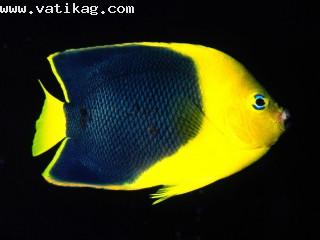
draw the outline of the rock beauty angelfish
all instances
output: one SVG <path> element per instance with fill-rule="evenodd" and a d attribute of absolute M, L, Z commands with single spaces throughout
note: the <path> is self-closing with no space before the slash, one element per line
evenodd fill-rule
<path fill-rule="evenodd" d="M 186 193 L 205 186 L 239 171 L 255 161 L 266 153 L 284 131 L 288 112 L 279 106 L 246 69 L 242 64 L 226 54 L 215 49 L 199 45 L 176 43 L 157 43 L 141 42 L 68 50 L 52 54 L 48 57 L 52 70 L 64 93 L 64 101 L 59 100 L 50 94 L 40 82 L 45 95 L 45 100 L 41 115 L 36 123 L 36 131 L 33 142 L 32 151 L 33 156 L 39 156 L 61 141 L 55 156 L 43 173 L 43 177 L 50 183 L 63 186 L 89 187 L 116 190 L 134 190 L 163 185 L 152 197 L 157 203 L 175 195 Z"/>

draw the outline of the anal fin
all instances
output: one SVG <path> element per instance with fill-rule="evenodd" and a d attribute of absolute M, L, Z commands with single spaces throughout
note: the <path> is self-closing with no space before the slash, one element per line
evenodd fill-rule
<path fill-rule="evenodd" d="M 178 195 L 192 191 L 193 189 L 192 189 L 186 185 L 166 185 L 162 187 L 155 193 L 150 195 L 150 196 L 152 199 L 156 199 L 152 204 L 154 205 L 159 203 L 172 197 L 176 195 Z"/>

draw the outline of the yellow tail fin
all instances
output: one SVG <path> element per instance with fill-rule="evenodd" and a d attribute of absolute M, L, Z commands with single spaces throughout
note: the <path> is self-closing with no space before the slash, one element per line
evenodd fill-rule
<path fill-rule="evenodd" d="M 45 152 L 51 148 L 55 145 L 61 140 L 66 137 L 66 120 L 64 111 L 63 107 L 64 103 L 53 96 L 47 91 L 39 79 L 39 82 L 44 92 L 45 96 L 45 100 L 40 117 L 39 118 L 36 123 L 36 132 L 33 140 L 32 151 L 32 156 L 37 156 Z"/>

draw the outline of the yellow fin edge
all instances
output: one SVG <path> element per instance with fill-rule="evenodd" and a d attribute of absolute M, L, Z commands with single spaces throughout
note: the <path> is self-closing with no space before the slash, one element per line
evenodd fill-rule
<path fill-rule="evenodd" d="M 70 138 L 65 138 L 58 149 L 53 159 L 42 174 L 42 175 L 48 182 L 52 182 L 52 177 L 50 176 L 50 172 L 53 167 L 59 158 L 65 146 L 67 141 Z"/>
<path fill-rule="evenodd" d="M 62 181 L 54 178 L 50 173 L 55 164 L 56 164 L 62 153 L 62 152 L 66 145 L 68 140 L 72 139 L 68 137 L 66 137 L 61 143 L 53 159 L 49 164 L 42 174 L 42 175 L 46 181 L 52 184 L 60 186 L 69 187 L 87 187 L 99 189 L 118 190 L 134 190 L 127 186 L 126 184 L 122 185 L 98 185 L 81 183 L 71 182 Z"/>
<path fill-rule="evenodd" d="M 57 52 L 55 53 L 54 53 L 48 56 L 48 58 L 47 58 L 50 64 L 50 66 L 54 75 L 58 81 L 62 89 L 66 102 L 68 103 L 70 102 L 68 94 L 65 86 L 63 81 L 58 72 L 54 63 L 53 58 L 59 54 L 61 52 Z"/>

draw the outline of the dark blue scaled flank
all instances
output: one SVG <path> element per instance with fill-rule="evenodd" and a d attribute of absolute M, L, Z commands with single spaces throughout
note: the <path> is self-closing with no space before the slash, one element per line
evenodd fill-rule
<path fill-rule="evenodd" d="M 167 48 L 130 45 L 129 46 L 96 48 L 63 52 L 53 58 L 58 72 L 66 86 L 70 101 L 64 108 L 67 120 L 67 134 L 69 138 L 58 160 L 51 170 L 51 175 L 58 181 L 100 185 L 129 183 L 151 166 L 165 157 L 173 154 L 198 133 L 203 119 L 202 103 L 196 68 L 191 58 L 182 55 Z"/>

